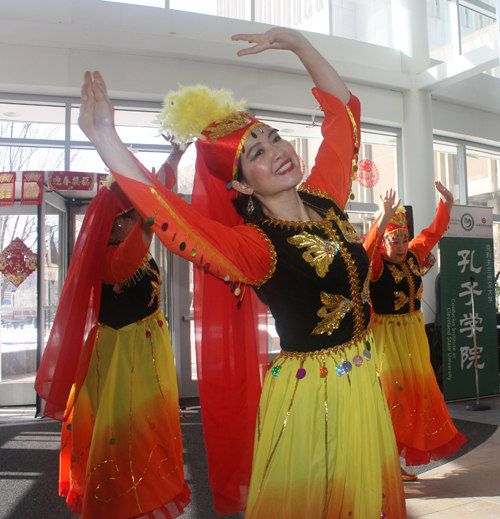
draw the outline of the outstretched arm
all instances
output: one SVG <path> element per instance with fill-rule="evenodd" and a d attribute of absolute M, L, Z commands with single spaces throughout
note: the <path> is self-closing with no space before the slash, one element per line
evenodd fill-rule
<path fill-rule="evenodd" d="M 139 181 L 148 185 L 153 185 L 152 179 L 139 168 L 132 155 L 121 140 L 116 131 L 114 123 L 114 109 L 108 96 L 106 86 L 99 72 L 86 72 L 81 98 L 82 102 L 79 118 L 79 126 L 92 143 L 105 163 L 111 170 L 120 172 L 124 176 Z"/>
<path fill-rule="evenodd" d="M 344 105 L 348 103 L 351 95 L 344 82 L 335 70 L 330 64 L 312 45 L 300 32 L 290 29 L 277 27 L 269 30 L 261 34 L 236 34 L 231 38 L 235 41 L 245 41 L 256 44 L 252 47 L 243 49 L 238 52 L 238 56 L 243 56 L 259 53 L 269 49 L 289 50 L 295 53 L 307 70 L 317 88 L 333 95 L 342 101 Z"/>

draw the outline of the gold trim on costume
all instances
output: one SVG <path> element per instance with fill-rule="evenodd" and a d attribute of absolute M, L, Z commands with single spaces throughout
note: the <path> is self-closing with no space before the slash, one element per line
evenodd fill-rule
<path fill-rule="evenodd" d="M 337 200 L 325 191 L 324 191 L 304 183 L 299 186 L 298 191 L 301 192 L 319 197 L 320 198 L 327 199 L 335 203 L 335 204 L 340 210 L 341 207 Z"/>
<path fill-rule="evenodd" d="M 367 341 L 371 333 L 371 328 L 369 325 L 358 337 L 354 338 L 347 342 L 327 349 L 318 350 L 311 352 L 295 352 L 283 350 L 275 357 L 275 361 L 273 362 L 273 366 L 281 359 L 285 359 L 289 358 L 296 359 L 318 359 L 320 360 L 324 357 L 332 357 L 335 355 L 339 355 L 347 350 L 349 350 L 359 342 L 363 341 Z"/>
<path fill-rule="evenodd" d="M 259 233 L 268 246 L 268 251 L 271 256 L 271 263 L 270 268 L 268 272 L 265 277 L 260 280 L 255 281 L 254 284 L 255 286 L 260 287 L 268 281 L 274 274 L 276 269 L 277 257 L 276 251 L 274 246 L 272 242 L 264 231 L 257 224 L 249 223 L 245 224 L 256 229 Z"/>
<path fill-rule="evenodd" d="M 199 236 L 188 227 L 178 216 L 175 212 L 156 190 L 154 187 L 150 187 L 150 190 L 153 195 L 159 202 L 169 213 L 179 227 L 183 229 L 186 233 L 195 243 L 203 248 L 202 259 L 206 252 L 211 256 L 210 263 L 215 259 L 220 264 L 222 264 L 226 271 L 241 282 L 250 285 L 255 285 L 258 283 L 244 276 L 240 273 L 232 266 L 231 266 L 209 246 L 200 240 Z"/>

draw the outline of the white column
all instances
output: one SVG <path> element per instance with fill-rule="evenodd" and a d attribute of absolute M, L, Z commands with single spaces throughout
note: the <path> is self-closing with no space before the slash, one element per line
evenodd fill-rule
<path fill-rule="evenodd" d="M 420 0 L 393 0 L 393 20 L 395 47 L 402 51 L 403 68 L 410 75 L 412 88 L 403 94 L 404 119 L 402 130 L 403 175 L 402 198 L 404 204 L 413 206 L 415 235 L 430 225 L 436 212 L 434 177 L 433 133 L 431 95 L 428 91 L 419 91 L 415 86 L 416 75 L 430 67 L 427 22 L 427 2 Z M 438 271 L 435 267 L 424 277 L 424 290 L 422 309 L 426 322 L 434 322 L 435 300 L 434 282 Z"/>

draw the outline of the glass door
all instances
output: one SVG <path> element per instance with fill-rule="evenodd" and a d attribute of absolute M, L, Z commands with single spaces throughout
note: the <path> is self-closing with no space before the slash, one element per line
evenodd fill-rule
<path fill-rule="evenodd" d="M 0 263 L 2 269 L 0 276 L 0 405 L 34 405 L 36 401 L 36 394 L 33 387 L 37 368 L 37 359 L 49 336 L 62 283 L 65 248 L 65 204 L 56 196 L 50 193 L 41 212 L 37 206 L 22 206 L 17 204 L 9 207 L 2 207 L 0 211 Z M 37 265 L 38 250 L 42 251 L 42 265 Z M 39 219 L 45 223 L 40 233 Z"/>

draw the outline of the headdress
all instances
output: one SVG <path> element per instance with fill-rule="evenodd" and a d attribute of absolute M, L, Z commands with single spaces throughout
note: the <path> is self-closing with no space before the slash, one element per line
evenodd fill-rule
<path fill-rule="evenodd" d="M 198 380 L 210 479 L 216 510 L 221 515 L 245 510 L 253 453 L 253 440 L 256 417 L 261 388 L 261 374 L 267 363 L 267 307 L 260 302 L 253 290 L 247 290 L 243 304 L 238 305 L 228 284 L 195 268 L 194 273 L 194 311 L 196 336 Z M 238 165 L 245 140 L 249 134 L 256 137 L 263 123 L 241 111 L 245 103 L 235 101 L 227 90 L 214 90 L 199 85 L 195 87 L 182 87 L 179 91 L 171 93 L 165 99 L 163 113 L 159 115 L 163 131 L 170 132 L 180 145 L 196 138 L 196 169 L 191 206 L 205 216 L 229 226 L 244 224 L 232 203 L 237 193 L 231 187 L 237 173 Z"/>
<path fill-rule="evenodd" d="M 389 222 L 384 232 L 384 237 L 391 234 L 401 230 L 405 230 L 409 235 L 408 224 L 406 215 L 406 211 L 404 206 L 398 206 L 396 213 L 392 217 Z"/>
<path fill-rule="evenodd" d="M 111 233 L 114 220 L 116 216 L 130 209 L 133 206 L 115 181 L 108 187 L 101 188 L 88 207 L 72 256 L 67 275 L 61 294 L 58 307 L 47 345 L 38 370 L 35 385 L 35 389 L 46 402 L 44 414 L 60 421 L 64 420 L 67 402 L 72 385 L 76 382 L 77 370 L 81 362 L 86 362 L 87 367 L 93 348 L 83 349 L 86 340 L 93 341 L 99 313 L 104 257 Z M 88 354 L 86 359 L 81 358 L 83 352 Z M 80 370 L 78 375 L 85 375 Z"/>

